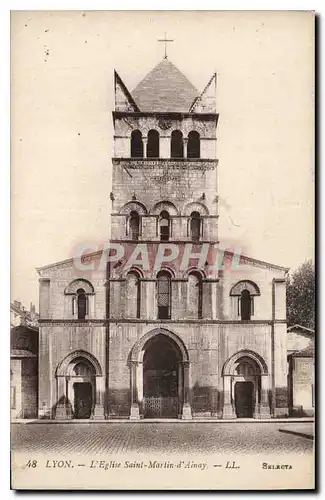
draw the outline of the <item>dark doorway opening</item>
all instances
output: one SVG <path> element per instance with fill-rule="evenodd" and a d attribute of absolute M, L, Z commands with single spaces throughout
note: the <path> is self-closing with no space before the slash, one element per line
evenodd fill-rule
<path fill-rule="evenodd" d="M 73 384 L 74 392 L 74 418 L 79 419 L 89 419 L 91 415 L 92 407 L 93 403 L 92 390 L 92 384 L 89 382 L 78 382 Z"/>
<path fill-rule="evenodd" d="M 235 382 L 235 405 L 237 418 L 253 418 L 253 413 L 254 413 L 253 409 L 254 403 L 253 398 L 254 386 L 253 382 L 250 381 L 246 382 Z"/>
<path fill-rule="evenodd" d="M 172 341 L 163 335 L 157 335 L 149 344 L 145 352 L 143 362 L 143 384 L 144 406 L 144 417 L 169 417 L 173 418 L 177 417 L 178 411 L 178 382 L 179 356 L 177 350 L 177 346 L 174 346 Z"/>

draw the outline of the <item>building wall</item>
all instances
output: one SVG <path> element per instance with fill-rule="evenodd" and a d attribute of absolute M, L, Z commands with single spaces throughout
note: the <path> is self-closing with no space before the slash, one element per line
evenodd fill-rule
<path fill-rule="evenodd" d="M 38 379 L 37 358 L 15 358 L 11 360 L 11 391 L 14 391 L 14 398 L 10 398 L 14 400 L 14 407 L 11 408 L 11 419 L 24 418 L 37 418 L 37 405 L 38 383 Z"/>
<path fill-rule="evenodd" d="M 292 416 L 306 416 L 314 414 L 314 358 L 310 357 L 292 357 L 290 370 L 292 379 L 292 407 L 291 412 Z"/>
<path fill-rule="evenodd" d="M 21 376 L 22 366 L 21 359 L 11 359 L 11 383 L 10 381 L 11 393 L 13 390 L 13 397 L 11 394 L 11 419 L 22 418 L 22 399 L 21 380 Z"/>
<path fill-rule="evenodd" d="M 222 371 L 226 361 L 240 350 L 251 350 L 263 357 L 271 373 L 271 326 L 267 324 L 256 325 L 252 324 L 179 324 L 172 322 L 159 322 L 149 325 L 144 323 L 128 324 L 111 324 L 110 328 L 109 393 L 109 416 L 129 416 L 130 396 L 130 373 L 129 362 L 132 349 L 139 338 L 154 329 L 165 329 L 174 333 L 182 340 L 189 354 L 190 366 L 190 400 L 194 416 L 221 416 L 223 399 L 223 382 Z"/>
<path fill-rule="evenodd" d="M 56 407 L 59 402 L 61 396 L 56 375 L 59 364 L 71 353 L 75 351 L 84 351 L 92 355 L 99 363 L 104 374 L 106 371 L 105 327 L 101 325 L 81 324 L 71 324 L 67 325 L 53 322 L 40 327 L 40 341 L 39 368 L 41 376 L 39 379 L 39 407 L 40 417 L 46 417 L 53 416 Z"/>

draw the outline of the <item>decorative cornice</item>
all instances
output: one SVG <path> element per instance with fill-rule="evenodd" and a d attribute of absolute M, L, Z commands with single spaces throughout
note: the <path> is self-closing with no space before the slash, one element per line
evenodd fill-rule
<path fill-rule="evenodd" d="M 132 158 L 112 157 L 112 161 L 113 165 L 121 165 L 121 166 L 132 170 L 137 169 L 151 169 L 153 170 L 162 166 L 166 165 L 169 169 L 174 168 L 178 170 L 182 169 L 187 170 L 190 168 L 192 169 L 205 170 L 212 170 L 217 167 L 218 163 L 218 159 L 209 159 L 169 158 L 159 158 L 155 159 L 149 158 Z"/>
<path fill-rule="evenodd" d="M 193 120 L 202 121 L 204 120 L 209 121 L 213 121 L 218 122 L 219 114 L 217 113 L 202 113 L 180 112 L 143 112 L 121 111 L 113 111 L 112 113 L 114 121 L 116 118 L 133 117 L 131 118 L 152 117 L 157 117 L 157 119 L 164 118 L 175 120 L 181 120 L 185 118 L 192 118 Z"/>
<path fill-rule="evenodd" d="M 139 318 L 141 319 L 131 318 L 127 319 L 117 318 L 112 318 L 108 319 L 96 319 L 86 320 L 64 319 L 43 319 L 39 320 L 40 326 L 50 326 L 55 325 L 88 327 L 95 326 L 103 326 L 110 323 L 123 324 L 141 324 L 145 325 L 150 324 L 194 324 L 207 325 L 211 324 L 230 325 L 236 325 L 234 324 L 249 326 L 260 325 L 271 326 L 273 322 L 270 320 L 252 320 L 248 321 L 223 319 L 179 319 L 181 320 L 171 319 L 162 321 L 157 319 L 147 319 Z M 286 320 L 275 320 L 273 323 L 286 324 Z"/>

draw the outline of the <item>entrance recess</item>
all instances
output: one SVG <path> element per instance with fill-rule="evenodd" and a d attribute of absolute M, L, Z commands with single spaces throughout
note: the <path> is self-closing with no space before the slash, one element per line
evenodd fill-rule
<path fill-rule="evenodd" d="M 104 379 L 100 365 L 97 359 L 91 354 L 85 351 L 80 350 L 73 352 L 66 356 L 58 366 L 56 372 L 56 377 L 57 385 L 56 390 L 57 402 L 54 409 L 54 415 L 56 419 L 74 419 L 104 418 L 103 395 L 104 397 Z"/>
<path fill-rule="evenodd" d="M 179 376 L 178 372 L 179 360 L 179 354 L 175 345 L 165 335 L 156 335 L 149 343 L 145 351 L 143 362 L 143 411 L 144 417 L 177 417 L 178 413 L 178 382 Z"/>
<path fill-rule="evenodd" d="M 168 330 L 161 328 L 149 332 L 139 339 L 131 351 L 130 362 L 131 402 L 130 419 L 149 418 L 177 418 L 188 419 L 192 418 L 189 400 L 189 365 L 188 354 L 184 345 L 180 338 Z"/>
<path fill-rule="evenodd" d="M 74 392 L 74 417 L 77 419 L 89 419 L 91 415 L 93 403 L 93 394 L 92 396 L 93 391 L 92 384 L 88 382 L 76 382 L 73 384 Z"/>
<path fill-rule="evenodd" d="M 228 359 L 223 368 L 223 418 L 270 418 L 270 410 L 268 398 L 269 386 L 269 375 L 266 364 L 262 357 L 255 352 L 248 350 L 244 350 L 238 352 Z"/>
<path fill-rule="evenodd" d="M 235 382 L 235 404 L 236 414 L 237 418 L 253 418 L 255 403 L 253 396 L 254 384 L 250 381 L 246 382 Z"/>

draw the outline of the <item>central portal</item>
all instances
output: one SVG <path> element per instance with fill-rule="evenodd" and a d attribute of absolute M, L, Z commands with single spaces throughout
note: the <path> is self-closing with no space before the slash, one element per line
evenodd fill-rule
<path fill-rule="evenodd" d="M 144 417 L 176 418 L 178 414 L 179 401 L 180 371 L 180 355 L 178 351 L 178 346 L 169 338 L 163 334 L 159 334 L 152 338 L 145 347 L 145 351 L 143 361 L 143 399 L 144 407 L 143 409 Z"/>

